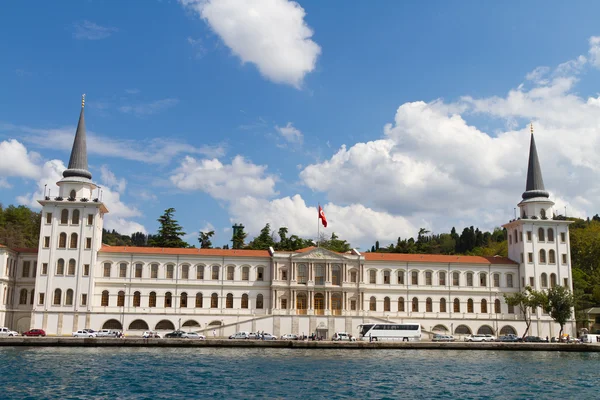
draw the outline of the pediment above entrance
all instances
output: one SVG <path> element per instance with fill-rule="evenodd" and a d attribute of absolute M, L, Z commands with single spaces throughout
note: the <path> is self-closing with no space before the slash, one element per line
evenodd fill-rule
<path fill-rule="evenodd" d="M 300 253 L 291 255 L 294 261 L 301 260 L 345 260 L 356 260 L 356 256 L 337 253 L 323 248 L 314 248 L 307 252 Z"/>

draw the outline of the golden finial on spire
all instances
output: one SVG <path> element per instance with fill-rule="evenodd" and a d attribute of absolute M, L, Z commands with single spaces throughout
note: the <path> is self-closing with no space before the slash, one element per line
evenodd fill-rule
<path fill-rule="evenodd" d="M 530 131 L 532 135 L 533 133 L 533 125 L 531 121 L 530 126 Z"/>
<path fill-rule="evenodd" d="M 81 107 L 84 108 L 85 104 L 85 94 L 82 95 L 82 100 Z"/>

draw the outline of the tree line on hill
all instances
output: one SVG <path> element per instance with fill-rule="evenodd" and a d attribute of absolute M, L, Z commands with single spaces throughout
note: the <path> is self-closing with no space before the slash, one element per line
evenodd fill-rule
<path fill-rule="evenodd" d="M 472 227 L 465 227 L 460 236 L 454 227 L 449 233 L 434 234 L 424 229 L 420 229 L 416 238 L 398 238 L 396 242 L 382 248 L 377 241 L 369 251 L 376 252 L 436 254 L 454 254 L 492 256 L 497 255 L 506 256 L 508 248 L 505 229 L 496 228 L 491 232 L 484 232 Z M 570 239 L 575 308 L 579 311 L 594 306 L 600 305 L 600 217 L 597 213 L 592 218 L 585 219 L 567 218 L 573 222 L 570 226 Z M 316 245 L 337 252 L 346 252 L 351 250 L 351 244 L 332 233 L 330 237 L 321 234 L 317 243 L 312 239 L 307 239 L 290 233 L 288 227 L 279 227 L 276 233 L 268 222 L 257 236 L 247 243 L 248 235 L 241 224 L 235 224 L 230 244 L 214 247 L 212 241 L 215 231 L 200 232 L 198 238 L 198 247 L 203 248 L 244 249 L 265 250 L 271 247 L 279 251 L 292 251 Z M 41 213 L 33 211 L 25 206 L 12 206 L 4 207 L 0 204 L 0 244 L 15 248 L 38 248 Z M 175 218 L 175 209 L 169 208 L 158 218 L 159 228 L 156 233 L 148 234 L 137 232 L 130 235 L 121 234 L 114 230 L 103 230 L 103 243 L 116 246 L 191 247 L 183 238 L 186 234 Z"/>

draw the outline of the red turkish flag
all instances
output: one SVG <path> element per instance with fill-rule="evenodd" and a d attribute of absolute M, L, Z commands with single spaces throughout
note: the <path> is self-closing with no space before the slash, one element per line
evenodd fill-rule
<path fill-rule="evenodd" d="M 325 227 L 327 227 L 327 221 L 324 213 L 323 210 L 319 204 L 319 210 L 318 208 L 319 215 L 319 219 L 321 219 L 322 225 Z"/>

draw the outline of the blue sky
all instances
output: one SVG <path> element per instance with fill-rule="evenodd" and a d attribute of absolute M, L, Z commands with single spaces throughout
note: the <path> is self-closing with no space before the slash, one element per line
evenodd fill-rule
<path fill-rule="evenodd" d="M 93 0 L 77 2 L 12 2 L 0 15 L 0 203 L 34 205 L 44 184 L 55 181 L 67 161 L 77 121 L 81 93 L 85 93 L 90 170 L 103 187 L 110 213 L 106 227 L 129 233 L 139 229 L 154 233 L 157 218 L 167 207 L 174 207 L 192 245 L 199 230 L 214 229 L 216 246 L 229 242 L 232 222 L 242 222 L 254 234 L 268 221 L 273 227 L 288 226 L 291 232 L 307 237 L 316 235 L 316 205 L 321 202 L 330 221 L 327 234 L 333 231 L 365 250 L 377 239 L 384 243 L 415 234 L 421 226 L 438 233 L 471 224 L 488 230 L 509 220 L 524 188 L 529 120 L 534 122 L 546 185 L 559 209 L 581 217 L 597 213 L 599 186 L 589 183 L 597 180 L 599 131 L 600 33 L 597 22 L 600 6 L 597 2 L 510 2 L 500 5 L 488 2 L 370 2 L 259 0 L 243 2 L 232 0 L 133 1 L 120 4 Z"/>

